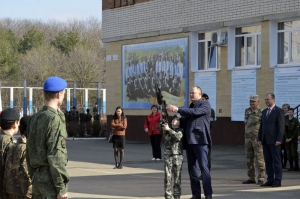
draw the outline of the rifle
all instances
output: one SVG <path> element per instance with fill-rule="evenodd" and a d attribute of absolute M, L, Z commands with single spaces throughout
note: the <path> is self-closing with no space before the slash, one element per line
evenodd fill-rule
<path fill-rule="evenodd" d="M 161 125 L 164 124 L 168 123 L 168 113 L 166 109 L 166 103 L 164 99 L 163 101 L 163 97 L 161 93 L 160 89 L 157 82 L 156 84 L 155 82 L 155 89 L 156 93 L 157 101 L 160 106 L 161 112 L 161 119 L 158 125 L 159 125 L 158 128 L 162 134 L 162 130 Z"/>

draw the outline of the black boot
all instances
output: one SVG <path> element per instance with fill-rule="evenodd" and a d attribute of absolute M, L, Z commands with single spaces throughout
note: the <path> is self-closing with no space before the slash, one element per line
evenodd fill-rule
<path fill-rule="evenodd" d="M 289 161 L 290 167 L 288 170 L 289 171 L 293 171 L 294 167 L 293 169 L 293 161 Z"/>

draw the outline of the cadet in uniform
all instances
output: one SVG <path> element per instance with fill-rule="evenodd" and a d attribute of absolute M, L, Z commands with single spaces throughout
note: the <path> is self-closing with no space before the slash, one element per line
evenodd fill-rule
<path fill-rule="evenodd" d="M 181 193 L 181 175 L 183 159 L 183 148 L 182 144 L 181 139 L 183 135 L 183 129 L 179 128 L 181 115 L 178 113 L 173 116 L 171 126 L 172 124 L 172 128 L 169 127 L 168 124 L 162 125 L 164 140 L 165 138 L 164 157 L 164 163 L 165 177 L 164 181 L 165 195 L 165 199 L 172 199 L 172 185 L 171 187 L 172 180 L 172 176 L 174 177 L 174 181 L 173 192 L 174 199 L 180 199 Z"/>
<path fill-rule="evenodd" d="M 0 199 L 6 199 L 7 197 L 3 182 L 4 180 L 5 166 L 7 155 L 8 150 L 11 145 L 13 145 L 13 135 L 14 135 L 18 132 L 19 120 L 19 114 L 14 109 L 10 108 L 3 110 L 1 114 L 1 119 L 0 140 Z"/>
<path fill-rule="evenodd" d="M 288 161 L 289 159 L 290 169 L 289 167 L 288 171 L 298 171 L 299 169 L 298 159 L 297 148 L 298 142 L 297 144 L 298 131 L 298 127 L 299 123 L 298 119 L 294 117 L 294 110 L 293 108 L 289 108 L 288 112 L 288 118 L 289 119 L 285 120 L 285 128 L 284 139 L 286 139 L 286 144 L 287 156 Z"/>
<path fill-rule="evenodd" d="M 245 148 L 247 163 L 247 172 L 249 179 L 241 183 L 246 184 L 253 184 L 257 183 L 257 184 L 261 185 L 264 183 L 265 175 L 265 164 L 263 155 L 263 151 L 261 146 L 258 146 L 257 139 L 259 128 L 260 127 L 262 111 L 261 110 L 258 106 L 259 102 L 259 96 L 257 95 L 251 95 L 250 98 L 250 107 L 245 110 Z M 258 172 L 257 181 L 256 179 L 256 167 Z"/>
<path fill-rule="evenodd" d="M 16 144 L 10 146 L 7 155 L 5 170 L 4 179 L 4 184 L 8 199 L 27 199 L 31 198 L 31 180 L 29 176 L 27 164 L 26 159 L 26 137 L 25 133 L 26 133 L 27 124 L 31 116 L 23 116 L 20 121 L 19 129 L 21 136 L 18 140 Z"/>
<path fill-rule="evenodd" d="M 62 104 L 64 98 L 65 90 L 67 83 L 65 80 L 58 77 L 50 77 L 45 80 L 43 87 L 45 100 L 45 106 L 37 113 L 33 115 L 28 125 L 27 138 L 28 136 L 26 155 L 30 177 L 32 178 L 32 199 L 64 199 L 68 198 L 68 185 L 69 178 L 66 167 L 68 159 L 67 158 L 66 139 L 67 135 L 66 128 L 65 115 L 58 109 Z"/>

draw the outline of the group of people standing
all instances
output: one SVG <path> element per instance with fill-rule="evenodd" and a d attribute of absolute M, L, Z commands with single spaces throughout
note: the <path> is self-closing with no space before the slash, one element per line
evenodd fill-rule
<path fill-rule="evenodd" d="M 157 83 L 160 89 L 169 93 L 176 96 L 180 96 L 180 85 L 183 78 L 184 70 L 183 54 L 181 55 L 178 53 L 174 55 L 173 54 L 169 56 L 170 53 L 166 52 L 161 52 L 160 54 L 150 55 L 150 57 L 145 56 L 141 58 L 141 62 L 136 54 L 132 54 L 126 62 L 125 69 L 125 83 L 127 86 L 126 90 L 127 96 L 129 101 L 137 101 L 137 98 L 148 98 L 155 95 L 155 83 Z"/>
<path fill-rule="evenodd" d="M 290 166 L 289 171 L 299 171 L 298 157 L 297 150 L 298 140 L 300 140 L 299 131 L 299 123 L 298 119 L 294 118 L 294 109 L 287 104 L 284 104 L 281 108 L 275 105 L 275 95 L 272 93 L 267 93 L 265 97 L 265 102 L 267 109 L 261 110 L 258 105 L 259 103 L 259 95 L 254 95 L 250 96 L 250 107 L 245 110 L 245 147 L 247 163 L 248 179 L 242 183 L 245 184 L 252 184 L 256 183 L 262 187 L 266 187 L 270 186 L 275 187 L 280 187 L 282 179 L 282 169 L 286 167 L 286 159 L 282 153 L 283 150 L 286 150 Z M 265 172 L 267 175 L 267 179 L 265 183 Z M 256 178 L 256 168 L 258 172 L 258 174 Z"/>
<path fill-rule="evenodd" d="M 45 80 L 43 87 L 45 103 L 42 109 L 31 117 L 24 117 L 19 121 L 19 115 L 15 110 L 10 108 L 2 111 L 1 116 L 0 149 L 0 199 L 30 199 L 28 198 L 39 199 L 43 198 L 52 199 L 68 199 L 68 186 L 69 176 L 66 167 L 68 160 L 67 156 L 66 141 L 67 136 L 65 115 L 60 109 L 63 101 L 67 84 L 65 80 L 58 77 L 50 77 Z M 21 136 L 15 144 L 13 140 L 13 136 L 20 130 Z"/>

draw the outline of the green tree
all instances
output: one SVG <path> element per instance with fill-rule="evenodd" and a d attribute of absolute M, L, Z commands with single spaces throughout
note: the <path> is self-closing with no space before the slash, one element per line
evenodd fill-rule
<path fill-rule="evenodd" d="M 0 29 L 0 78 L 2 79 L 6 79 L 14 75 L 18 70 L 18 64 L 17 66 L 18 58 L 18 39 L 11 30 Z"/>
<path fill-rule="evenodd" d="M 40 31 L 35 28 L 35 26 L 32 26 L 32 28 L 24 34 L 23 39 L 20 40 L 19 47 L 19 52 L 24 54 L 25 53 L 33 48 L 37 47 L 43 44 L 44 40 L 44 35 Z"/>
<path fill-rule="evenodd" d="M 69 55 L 69 54 L 76 46 L 80 44 L 80 38 L 78 32 L 74 30 L 70 30 L 72 31 L 66 31 L 60 32 L 58 36 L 54 37 L 56 38 L 50 42 L 50 44 L 63 52 L 64 54 Z"/>

